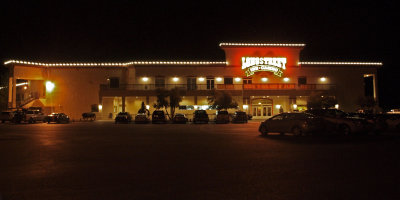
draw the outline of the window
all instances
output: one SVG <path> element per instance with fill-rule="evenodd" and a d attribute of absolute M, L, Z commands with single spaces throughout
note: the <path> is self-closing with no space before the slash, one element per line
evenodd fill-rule
<path fill-rule="evenodd" d="M 243 84 L 252 84 L 252 79 L 250 78 L 244 78 L 243 80 Z"/>
<path fill-rule="evenodd" d="M 119 88 L 119 78 L 117 77 L 111 77 L 113 78 L 109 78 L 109 87 L 112 88 Z"/>
<path fill-rule="evenodd" d="M 298 85 L 303 85 L 307 84 L 307 80 L 306 77 L 298 77 Z"/>
<path fill-rule="evenodd" d="M 233 78 L 224 78 L 224 83 L 227 84 L 233 84 Z"/>
<path fill-rule="evenodd" d="M 188 78 L 187 79 L 187 89 L 190 90 L 196 90 L 197 88 L 196 82 L 196 78 L 192 77 Z"/>
<path fill-rule="evenodd" d="M 158 88 L 164 88 L 165 86 L 165 78 L 163 77 L 156 77 L 155 80 L 155 87 Z"/>
<path fill-rule="evenodd" d="M 207 78 L 207 89 L 209 90 L 214 89 L 214 79 L 212 78 Z"/>

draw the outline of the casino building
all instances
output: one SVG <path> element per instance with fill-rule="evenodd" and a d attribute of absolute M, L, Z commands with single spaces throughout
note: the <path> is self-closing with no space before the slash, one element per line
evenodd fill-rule
<path fill-rule="evenodd" d="M 119 112 L 124 111 L 136 114 L 143 101 L 152 113 L 154 109 L 152 105 L 156 102 L 156 88 L 171 89 L 177 87 L 183 90 L 183 99 L 176 112 L 187 114 L 190 119 L 194 109 L 205 109 L 211 114 L 215 114 L 215 110 L 210 110 L 207 99 L 212 89 L 228 91 L 239 105 L 238 109 L 245 111 L 255 118 L 267 118 L 282 111 L 306 110 L 307 101 L 311 95 L 331 96 L 337 99 L 338 103 L 336 107 L 346 111 L 355 111 L 358 97 L 371 96 L 377 100 L 377 69 L 383 65 L 379 62 L 325 62 L 301 61 L 299 56 L 306 44 L 227 43 L 220 43 L 220 48 L 225 51 L 226 60 L 218 62 L 164 61 L 138 61 L 118 63 L 45 63 L 11 60 L 4 62 L 5 66 L 9 68 L 9 108 L 30 107 L 42 107 L 45 112 L 64 112 L 74 119 L 80 119 L 83 112 L 96 112 L 98 118 L 109 119 Z"/>

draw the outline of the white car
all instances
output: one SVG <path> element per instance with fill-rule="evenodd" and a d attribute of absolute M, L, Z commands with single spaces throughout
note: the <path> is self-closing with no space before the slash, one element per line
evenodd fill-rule
<path fill-rule="evenodd" d="M 45 115 L 39 111 L 37 110 L 28 110 L 27 112 L 26 110 L 25 117 L 25 121 L 26 121 L 30 123 L 37 123 L 35 122 L 39 121 L 43 122 L 45 117 Z"/>

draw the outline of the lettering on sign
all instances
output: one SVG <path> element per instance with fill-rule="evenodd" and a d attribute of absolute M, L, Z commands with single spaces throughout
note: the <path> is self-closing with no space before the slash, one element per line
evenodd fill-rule
<path fill-rule="evenodd" d="M 251 76 L 256 72 L 263 71 L 267 71 L 272 72 L 277 76 L 281 77 L 283 73 L 283 70 L 287 69 L 286 68 L 286 62 L 287 62 L 285 57 L 242 57 L 242 69 L 246 71 L 245 72 L 246 76 Z"/>

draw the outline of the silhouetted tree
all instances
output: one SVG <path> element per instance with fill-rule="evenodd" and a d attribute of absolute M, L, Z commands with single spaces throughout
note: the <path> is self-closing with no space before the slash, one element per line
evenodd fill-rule
<path fill-rule="evenodd" d="M 221 110 L 226 110 L 230 108 L 237 108 L 238 106 L 237 102 L 234 101 L 231 94 L 225 91 L 221 91 L 213 90 L 209 92 L 211 92 L 211 96 L 208 99 L 208 103 L 212 105 L 209 106 L 214 109 Z"/>
<path fill-rule="evenodd" d="M 174 88 L 169 91 L 169 100 L 170 112 L 171 116 L 170 119 L 174 118 L 175 112 L 176 107 L 179 107 L 179 104 L 182 100 L 182 94 L 181 96 L 182 91 L 181 90 L 177 88 Z"/>
<path fill-rule="evenodd" d="M 145 102 L 142 102 L 141 107 L 138 112 L 139 113 L 147 113 L 147 115 L 150 115 L 150 113 L 148 109 L 146 107 L 144 103 Z"/>

